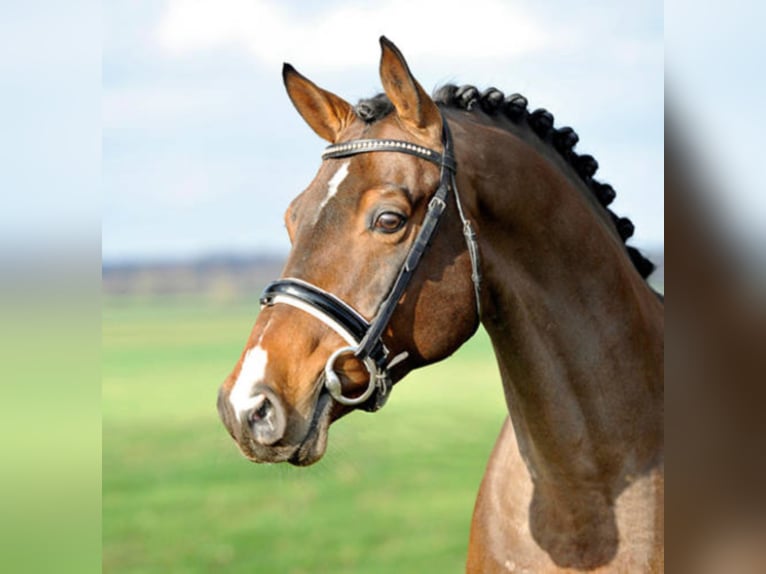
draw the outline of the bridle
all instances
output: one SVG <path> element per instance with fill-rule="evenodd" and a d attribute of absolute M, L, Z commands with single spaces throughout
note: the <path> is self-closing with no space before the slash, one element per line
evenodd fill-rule
<path fill-rule="evenodd" d="M 327 360 L 324 371 L 326 389 L 337 402 L 371 411 L 379 410 L 385 403 L 392 385 L 389 370 L 408 356 L 406 351 L 389 359 L 390 352 L 383 343 L 382 336 L 423 255 L 426 250 L 446 207 L 450 189 L 452 190 L 463 226 L 463 231 L 472 265 L 472 275 L 478 316 L 481 317 L 479 255 L 475 232 L 464 214 L 455 182 L 456 165 L 450 132 L 446 120 L 442 117 L 443 128 L 442 141 L 444 150 L 443 154 L 410 142 L 387 139 L 359 139 L 328 146 L 322 155 L 323 160 L 343 158 L 365 153 L 386 151 L 409 154 L 434 163 L 440 167 L 440 179 L 438 187 L 430 201 L 420 229 L 395 280 L 373 319 L 370 323 L 356 310 L 338 297 L 308 282 L 294 278 L 283 278 L 266 285 L 260 300 L 262 306 L 270 306 L 281 303 L 300 309 L 321 321 L 338 333 L 349 345 L 335 351 Z M 368 386 L 364 393 L 356 397 L 343 396 L 340 378 L 335 370 L 335 364 L 340 357 L 350 353 L 363 363 L 370 375 Z"/>

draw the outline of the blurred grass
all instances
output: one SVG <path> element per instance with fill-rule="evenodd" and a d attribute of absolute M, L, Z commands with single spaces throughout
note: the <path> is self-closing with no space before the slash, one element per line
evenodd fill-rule
<path fill-rule="evenodd" d="M 489 455 L 505 415 L 502 391 L 488 338 L 482 330 L 451 359 L 411 374 L 397 386 L 386 408 L 374 415 L 356 412 L 331 427 L 327 455 L 317 464 L 304 470 L 283 465 L 254 465 L 243 458 L 219 421 L 215 406 L 217 387 L 235 363 L 256 317 L 257 301 L 226 303 L 192 298 L 108 299 L 103 305 L 103 571 L 108 573 L 201 572 L 318 573 L 463 572 L 473 502 Z"/>

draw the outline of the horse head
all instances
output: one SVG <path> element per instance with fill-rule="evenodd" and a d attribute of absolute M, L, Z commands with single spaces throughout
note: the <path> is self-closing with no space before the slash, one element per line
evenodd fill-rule
<path fill-rule="evenodd" d="M 284 218 L 292 247 L 280 280 L 265 291 L 262 308 L 238 363 L 219 389 L 218 408 L 222 421 L 246 457 L 257 462 L 289 462 L 300 466 L 315 463 L 325 453 L 329 424 L 356 408 L 379 409 L 390 387 L 413 369 L 446 358 L 474 333 L 478 323 L 475 255 L 461 238 L 466 221 L 458 202 L 443 195 L 454 191 L 454 163 L 441 110 L 415 79 L 399 50 L 387 39 L 381 38 L 380 78 L 387 98 L 376 100 L 387 109 L 370 114 L 375 99 L 356 107 L 311 82 L 286 63 L 282 72 L 290 100 L 311 128 L 331 144 L 314 179 L 290 204 Z"/>

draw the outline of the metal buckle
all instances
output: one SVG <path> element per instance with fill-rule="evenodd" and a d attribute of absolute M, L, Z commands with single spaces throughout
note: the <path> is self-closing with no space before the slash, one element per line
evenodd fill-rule
<path fill-rule="evenodd" d="M 428 210 L 438 212 L 436 213 L 440 215 L 446 208 L 446 202 L 438 196 L 434 196 L 430 201 L 428 206 Z"/>

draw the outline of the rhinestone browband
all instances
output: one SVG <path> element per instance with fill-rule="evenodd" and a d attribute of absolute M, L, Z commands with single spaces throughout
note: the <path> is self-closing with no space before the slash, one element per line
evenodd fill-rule
<path fill-rule="evenodd" d="M 341 158 L 367 152 L 387 151 L 402 152 L 410 154 L 427 160 L 440 166 L 443 164 L 443 156 L 440 154 L 428 148 L 409 142 L 399 140 L 381 139 L 361 139 L 345 143 L 334 144 L 327 147 L 322 155 L 322 159 Z M 444 165 L 449 168 L 454 170 L 454 161 L 450 156 L 444 159 Z"/>

